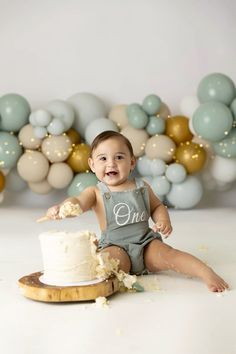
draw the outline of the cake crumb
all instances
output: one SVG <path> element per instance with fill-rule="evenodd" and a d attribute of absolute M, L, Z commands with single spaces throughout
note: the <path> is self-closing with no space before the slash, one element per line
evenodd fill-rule
<path fill-rule="evenodd" d="M 97 297 L 95 300 L 95 303 L 96 307 L 101 308 L 105 308 L 109 307 L 109 302 L 106 297 L 99 296 L 101 297 Z"/>

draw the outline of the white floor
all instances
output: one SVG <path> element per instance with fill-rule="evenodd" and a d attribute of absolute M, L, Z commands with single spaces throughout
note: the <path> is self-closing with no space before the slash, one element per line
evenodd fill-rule
<path fill-rule="evenodd" d="M 2 354 L 52 354 L 71 353 L 88 354 L 92 353 L 105 354 L 135 353 L 150 354 L 154 353 L 167 354 L 231 354 L 236 353 L 236 244 L 236 232 L 235 209 L 199 209 L 184 211 L 170 210 L 174 231 L 167 244 L 192 253 L 208 263 L 230 283 L 232 289 L 222 294 L 211 293 L 200 281 L 171 273 L 162 273 L 144 278 L 147 289 L 144 293 L 118 293 L 109 298 L 110 304 L 108 308 L 97 308 L 93 302 L 86 303 L 50 304 L 33 301 L 22 296 L 18 288 L 17 281 L 22 276 L 42 270 L 42 262 L 38 238 L 38 234 L 44 230 L 55 229 L 73 230 L 80 229 L 89 229 L 98 233 L 95 217 L 90 212 L 76 219 L 38 224 L 34 221 L 44 213 L 43 209 L 26 209 L 1 206 L 0 213 L 0 349 Z"/>

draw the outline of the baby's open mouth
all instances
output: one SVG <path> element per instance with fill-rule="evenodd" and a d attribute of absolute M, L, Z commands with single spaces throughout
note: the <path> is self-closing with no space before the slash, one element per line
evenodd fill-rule
<path fill-rule="evenodd" d="M 110 171 L 106 173 L 106 175 L 110 176 L 114 176 L 117 175 L 117 172 L 115 171 Z"/>

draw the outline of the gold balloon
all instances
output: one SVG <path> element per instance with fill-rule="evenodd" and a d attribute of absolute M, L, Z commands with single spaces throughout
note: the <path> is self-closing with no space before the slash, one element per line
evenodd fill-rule
<path fill-rule="evenodd" d="M 2 192 L 5 186 L 5 178 L 4 174 L 0 171 L 0 192 Z"/>
<path fill-rule="evenodd" d="M 68 165 L 72 168 L 73 171 L 78 173 L 83 172 L 90 170 L 90 168 L 88 164 L 88 159 L 90 155 L 91 149 L 89 145 L 83 143 L 75 145 L 71 154 L 67 160 Z"/>
<path fill-rule="evenodd" d="M 198 144 L 191 142 L 184 142 L 186 143 L 181 143 L 177 148 L 175 154 L 175 158 L 177 163 L 181 163 L 186 169 L 189 174 L 191 174 L 200 171 L 204 166 L 206 159 L 207 154 L 206 153 L 205 149 Z"/>
<path fill-rule="evenodd" d="M 66 133 L 66 134 L 69 138 L 70 139 L 72 144 L 78 144 L 82 141 L 81 140 L 80 134 L 74 129 L 73 128 L 69 129 Z"/>
<path fill-rule="evenodd" d="M 180 144 L 182 142 L 191 141 L 193 137 L 193 135 L 190 130 L 189 127 L 189 120 L 187 117 L 181 116 L 174 116 L 167 119 L 166 120 L 166 135 L 168 135 L 176 144 Z"/>

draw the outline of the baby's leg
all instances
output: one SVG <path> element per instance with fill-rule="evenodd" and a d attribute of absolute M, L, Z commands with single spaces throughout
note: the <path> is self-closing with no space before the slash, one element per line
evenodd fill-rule
<path fill-rule="evenodd" d="M 100 251 L 102 252 L 109 253 L 110 258 L 112 258 L 118 260 L 119 260 L 119 269 L 120 269 L 127 273 L 130 271 L 131 267 L 131 262 L 129 256 L 126 251 L 122 248 L 117 246 L 109 246 Z"/>
<path fill-rule="evenodd" d="M 204 263 L 197 258 L 188 253 L 177 250 L 165 244 L 158 240 L 153 240 L 145 247 L 144 254 L 144 261 L 146 266 L 149 271 L 153 272 L 170 269 L 187 275 L 194 276 L 201 278 L 207 285 L 210 290 L 215 292 L 219 292 L 223 291 L 229 287 L 227 283 L 221 278 L 209 267 Z"/>

